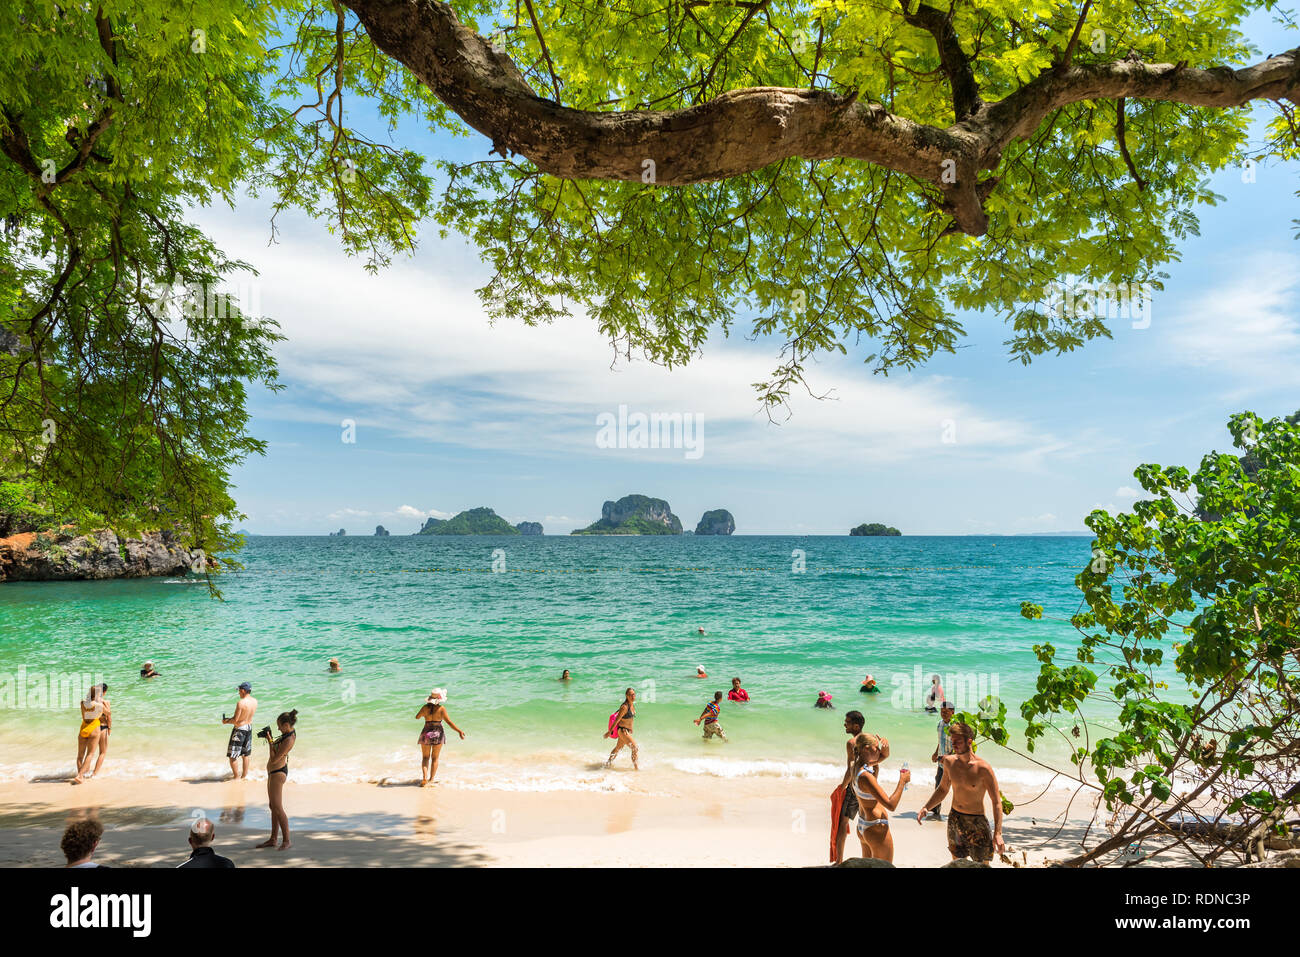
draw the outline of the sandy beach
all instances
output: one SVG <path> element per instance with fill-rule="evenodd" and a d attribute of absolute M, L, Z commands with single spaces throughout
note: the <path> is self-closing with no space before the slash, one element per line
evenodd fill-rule
<path fill-rule="evenodd" d="M 0 866 L 60 866 L 59 837 L 69 819 L 95 813 L 107 829 L 96 859 L 112 866 L 171 867 L 186 859 L 188 822 L 201 813 L 217 822 L 216 850 L 242 867 L 417 866 L 606 867 L 762 866 L 797 867 L 827 864 L 829 808 L 825 783 L 794 780 L 708 782 L 686 794 L 537 792 L 463 789 L 445 784 L 422 790 L 414 781 L 386 785 L 290 782 L 285 796 L 293 826 L 293 846 L 287 851 L 253 849 L 269 830 L 264 777 L 241 781 L 99 780 L 78 788 L 55 780 L 0 785 Z M 1053 792 L 1005 818 L 1004 833 L 1011 861 L 1032 866 L 1069 856 L 1086 823 L 1087 809 L 1078 801 L 1063 829 L 1060 821 L 1069 794 Z M 913 784 L 893 825 L 897 867 L 938 867 L 949 860 L 943 823 L 917 824 L 913 812 L 931 792 Z M 859 845 L 851 832 L 845 857 L 859 856 Z M 1007 793 L 1013 801 L 1034 795 Z"/>

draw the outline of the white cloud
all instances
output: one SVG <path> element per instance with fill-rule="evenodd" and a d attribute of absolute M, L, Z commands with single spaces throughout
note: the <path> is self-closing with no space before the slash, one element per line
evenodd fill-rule
<path fill-rule="evenodd" d="M 507 320 L 490 326 L 472 289 L 485 278 L 431 263 L 427 246 L 419 263 L 400 262 L 374 277 L 330 246 L 288 241 L 269 248 L 245 225 L 253 216 L 205 223 L 230 255 L 257 263 L 261 310 L 280 321 L 287 339 L 277 350 L 283 379 L 291 386 L 275 400 L 275 418 L 337 426 L 345 417 L 356 420 L 358 436 L 377 428 L 397 436 L 482 449 L 561 455 L 621 455 L 633 461 L 685 461 L 684 450 L 603 450 L 596 447 L 596 416 L 626 403 L 632 411 L 692 413 L 703 421 L 701 450 L 706 464 L 823 468 L 828 460 L 852 467 L 886 466 L 909 459 L 930 458 L 942 469 L 981 462 L 1037 471 L 1048 458 L 1082 454 L 1079 439 L 1059 440 L 1019 420 L 986 414 L 960 397 L 959 383 L 936 376 L 874 377 L 857 361 L 832 359 L 810 368 L 813 388 L 834 397 L 823 401 L 797 395 L 792 420 L 770 425 L 749 384 L 768 377 L 776 352 L 737 341 L 716 341 L 688 367 L 668 371 L 644 362 L 612 362 L 611 348 L 587 319 L 578 318 L 537 329 Z"/>

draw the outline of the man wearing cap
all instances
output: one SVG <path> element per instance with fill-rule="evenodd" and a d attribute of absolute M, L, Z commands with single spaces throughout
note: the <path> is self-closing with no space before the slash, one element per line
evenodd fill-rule
<path fill-rule="evenodd" d="M 238 779 L 247 777 L 252 745 L 252 733 L 251 726 L 257 706 L 257 701 L 251 694 L 251 684 L 246 681 L 240 684 L 238 688 L 239 699 L 233 717 L 223 716 L 223 723 L 235 725 L 229 740 L 228 755 L 233 778 Z M 237 770 L 236 759 L 242 756 L 242 774 Z"/>
<path fill-rule="evenodd" d="M 211 846 L 215 836 L 215 828 L 211 820 L 205 817 L 198 817 L 191 826 L 188 842 L 192 849 L 190 857 L 179 865 L 178 868 L 233 868 L 237 866 L 229 859 L 216 854 Z"/>
<path fill-rule="evenodd" d="M 948 726 L 953 719 L 955 711 L 954 707 L 949 701 L 942 701 L 940 713 L 941 718 L 937 725 L 938 738 L 936 748 L 931 759 L 937 766 L 935 782 L 935 788 L 939 787 L 942 781 L 944 772 L 942 758 L 953 753 L 953 749 L 950 736 L 948 732 Z M 941 821 L 942 817 L 939 809 L 936 805 L 932 813 L 932 817 Z"/>

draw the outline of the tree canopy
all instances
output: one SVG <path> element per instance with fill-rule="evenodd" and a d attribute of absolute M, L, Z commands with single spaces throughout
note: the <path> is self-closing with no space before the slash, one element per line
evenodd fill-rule
<path fill-rule="evenodd" d="M 912 367 L 960 342 L 959 310 L 992 310 L 1006 317 L 1010 355 L 1024 361 L 1105 335 L 1114 290 L 1157 287 L 1181 240 L 1197 231 L 1196 204 L 1215 201 L 1205 177 L 1234 162 L 1297 155 L 1292 116 L 1300 70 L 1298 51 L 1257 51 L 1241 31 L 1247 15 L 1282 11 L 1270 0 L 1202 3 L 1022 0 L 951 2 L 712 0 L 497 0 L 207 1 L 181 8 L 159 0 L 73 5 L 17 0 L 0 8 L 0 249 L 0 417 L 7 439 L 5 472 L 111 519 L 170 516 L 213 551 L 228 545 L 234 506 L 226 489 L 230 467 L 262 445 L 246 433 L 245 388 L 274 382 L 275 324 L 219 291 L 248 273 L 191 224 L 190 209 L 250 191 L 325 221 L 345 249 L 376 269 L 414 245 L 423 223 L 468 237 L 494 271 L 480 293 L 489 316 L 534 324 L 587 314 L 622 353 L 670 365 L 690 361 L 710 335 L 741 331 L 781 343 L 771 376 L 756 385 L 761 403 L 783 404 L 815 356 L 857 350 L 876 372 Z M 448 135 L 482 134 L 491 150 L 473 161 L 423 155 L 388 134 L 414 120 Z M 1276 107 L 1267 143 L 1247 144 L 1248 106 L 1261 100 Z M 1055 298 L 1062 283 L 1084 295 Z"/>
<path fill-rule="evenodd" d="M 1074 863 L 1129 861 L 1123 850 L 1140 844 L 1146 856 L 1180 847 L 1207 864 L 1260 857 L 1274 830 L 1286 837 L 1300 799 L 1300 544 L 1300 429 L 1294 417 L 1269 420 L 1241 412 L 1228 423 L 1236 445 L 1245 455 L 1210 452 L 1194 472 L 1180 466 L 1141 465 L 1134 473 L 1148 496 L 1126 514 L 1095 510 L 1086 521 L 1096 536 L 1091 560 L 1075 579 L 1082 601 L 1070 620 L 1081 638 L 1072 663 L 1064 663 L 1050 642 L 1033 647 L 1041 666 L 1035 694 L 1020 706 L 1028 751 L 1045 740 L 1067 742 L 1070 766 L 1057 769 L 1111 810 L 1110 829 L 1082 848 Z M 1012 747 L 1004 703 L 996 716 L 967 716 L 997 742 Z M 1032 620 L 1044 617 L 1043 606 L 1025 602 L 1021 613 Z"/>

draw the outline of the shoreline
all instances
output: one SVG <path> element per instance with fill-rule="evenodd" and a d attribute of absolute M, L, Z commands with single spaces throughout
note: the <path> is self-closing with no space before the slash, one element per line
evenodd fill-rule
<path fill-rule="evenodd" d="M 217 827 L 215 849 L 241 867 L 422 866 L 585 867 L 802 867 L 828 864 L 830 786 L 822 780 L 755 780 L 715 782 L 674 795 L 642 791 L 546 792 L 459 789 L 441 784 L 421 789 L 415 779 L 382 785 L 288 782 L 284 800 L 291 819 L 292 847 L 285 852 L 252 848 L 270 832 L 264 780 L 224 781 L 92 780 L 76 788 L 59 781 L 0 784 L 0 867 L 62 867 L 59 838 L 68 821 L 92 814 L 107 829 L 95 860 L 114 867 L 174 867 L 188 856 L 188 826 L 197 815 L 211 818 Z M 1043 795 L 1004 818 L 1004 834 L 1013 866 L 1039 866 L 1069 857 L 1088 826 L 1089 807 L 1078 799 L 1067 813 L 1070 794 Z M 914 783 L 891 820 L 897 867 L 937 867 L 949 862 L 945 823 L 916 824 L 915 812 L 931 791 Z M 1011 801 L 1028 801 L 1037 794 L 1004 787 Z M 860 847 L 850 830 L 845 858 L 860 857 Z M 1178 860 L 1161 858 L 1153 866 L 1174 866 Z"/>

